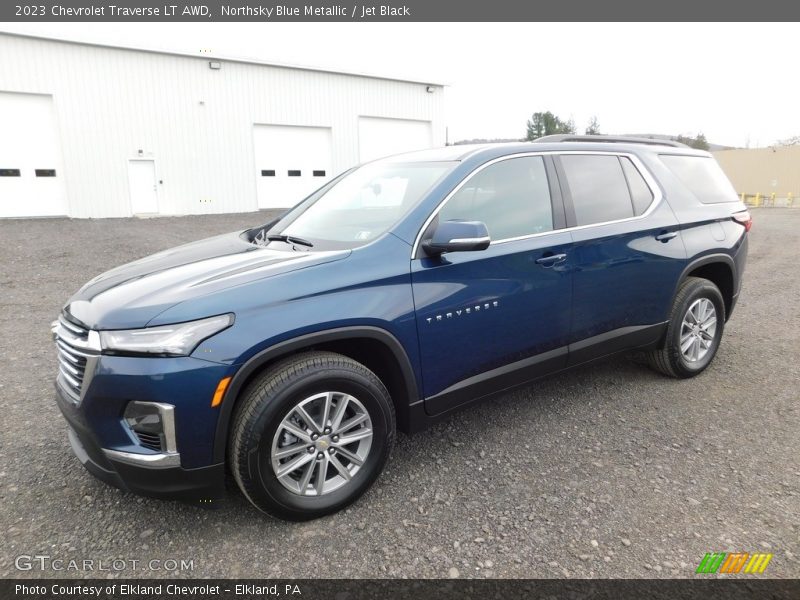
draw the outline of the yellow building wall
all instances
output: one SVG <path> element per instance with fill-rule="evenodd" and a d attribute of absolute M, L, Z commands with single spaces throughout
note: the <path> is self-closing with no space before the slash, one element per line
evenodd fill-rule
<path fill-rule="evenodd" d="M 770 148 L 720 150 L 713 154 L 739 194 L 769 196 L 774 192 L 777 198 L 798 197 L 800 193 L 800 145 Z"/>

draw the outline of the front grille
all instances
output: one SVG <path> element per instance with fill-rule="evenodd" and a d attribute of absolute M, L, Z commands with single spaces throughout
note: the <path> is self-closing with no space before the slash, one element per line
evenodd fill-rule
<path fill-rule="evenodd" d="M 162 441 L 162 436 L 158 434 L 148 433 L 133 430 L 142 445 L 148 448 L 159 452 L 163 450 Z"/>
<path fill-rule="evenodd" d="M 90 331 L 61 316 L 55 325 L 53 330 L 58 354 L 58 364 L 59 370 L 57 380 L 63 390 L 76 401 L 80 400 L 81 391 L 85 376 L 88 359 L 97 353 L 94 346 Z"/>

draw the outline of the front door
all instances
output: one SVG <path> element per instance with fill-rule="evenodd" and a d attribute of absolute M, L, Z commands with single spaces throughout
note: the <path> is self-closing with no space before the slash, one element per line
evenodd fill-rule
<path fill-rule="evenodd" d="M 159 212 L 158 203 L 157 186 L 155 168 L 153 160 L 141 160 L 135 159 L 129 161 L 128 168 L 129 188 L 130 192 L 131 210 L 132 214 L 136 215 L 145 214 L 155 214 Z"/>
<path fill-rule="evenodd" d="M 439 222 L 458 219 L 485 222 L 492 242 L 485 251 L 447 253 L 439 257 L 420 256 L 412 260 L 412 281 L 420 348 L 425 406 L 429 414 L 441 413 L 464 402 L 520 383 L 566 364 L 571 307 L 571 280 L 566 253 L 571 241 L 570 233 L 557 231 L 564 226 L 560 197 L 553 211 L 554 173 L 542 155 L 505 158 L 478 170 L 461 185 L 439 211 L 423 237 L 427 237 Z"/>

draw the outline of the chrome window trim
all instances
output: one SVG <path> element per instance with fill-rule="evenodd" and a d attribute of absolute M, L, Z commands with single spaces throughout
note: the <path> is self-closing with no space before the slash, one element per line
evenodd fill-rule
<path fill-rule="evenodd" d="M 490 241 L 490 239 L 487 235 L 486 237 L 461 238 L 456 238 L 449 240 L 448 244 L 454 244 L 463 243 L 461 244 L 471 243 L 475 244 Z"/>
<path fill-rule="evenodd" d="M 517 153 L 499 157 L 480 165 L 467 174 L 457 186 L 447 194 L 425 221 L 419 231 L 412 246 L 411 259 L 415 259 L 421 243 L 421 237 L 432 221 L 451 198 L 475 175 L 484 169 L 496 163 L 511 159 L 532 156 L 589 155 L 628 157 L 642 176 L 653 195 L 653 199 L 645 212 L 640 215 L 620 219 L 558 229 L 509 238 L 491 241 L 490 245 L 500 244 L 567 232 L 637 220 L 645 218 L 654 212 L 663 199 L 663 194 L 655 179 L 636 154 L 610 149 L 608 150 L 557 150 Z"/>

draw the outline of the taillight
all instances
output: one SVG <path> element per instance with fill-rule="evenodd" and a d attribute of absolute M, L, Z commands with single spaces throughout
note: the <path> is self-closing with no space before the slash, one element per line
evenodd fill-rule
<path fill-rule="evenodd" d="M 735 221 L 745 227 L 745 231 L 749 232 L 751 228 L 752 224 L 752 218 L 750 213 L 747 209 L 733 214 L 732 217 Z"/>

